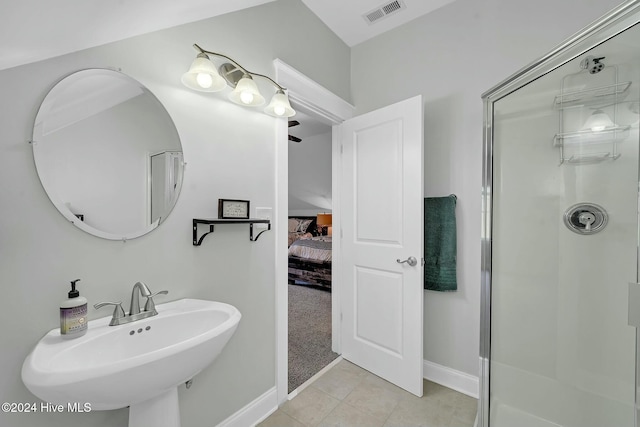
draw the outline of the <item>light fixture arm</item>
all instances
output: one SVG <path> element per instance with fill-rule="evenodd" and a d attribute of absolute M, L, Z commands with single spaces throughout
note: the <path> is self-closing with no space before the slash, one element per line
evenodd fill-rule
<path fill-rule="evenodd" d="M 244 73 L 249 75 L 253 77 L 254 76 L 263 78 L 269 81 L 280 90 L 284 92 L 286 88 L 281 86 L 268 76 L 250 71 L 243 67 L 236 61 L 226 55 L 215 52 L 209 51 L 202 48 L 197 44 L 194 44 L 193 47 L 198 51 L 205 54 L 218 56 L 226 59 L 230 61 Z"/>

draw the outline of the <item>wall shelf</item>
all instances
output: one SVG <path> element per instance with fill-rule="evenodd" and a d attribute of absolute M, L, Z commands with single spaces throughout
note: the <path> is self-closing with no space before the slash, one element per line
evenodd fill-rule
<path fill-rule="evenodd" d="M 214 232 L 214 225 L 233 224 L 249 224 L 249 237 L 251 241 L 257 241 L 261 234 L 271 229 L 271 225 L 270 220 L 264 219 L 192 219 L 193 231 L 193 246 L 200 246 L 206 236 Z M 209 225 L 209 231 L 198 238 L 198 225 L 200 224 Z M 262 230 L 256 235 L 254 237 L 254 224 L 266 224 L 267 228 Z"/>

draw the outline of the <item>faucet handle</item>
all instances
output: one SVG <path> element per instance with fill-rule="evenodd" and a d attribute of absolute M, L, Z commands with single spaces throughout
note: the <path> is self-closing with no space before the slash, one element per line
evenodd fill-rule
<path fill-rule="evenodd" d="M 110 321 L 109 325 L 112 326 L 119 324 L 119 319 L 125 317 L 125 313 L 122 305 L 122 301 L 118 302 L 103 302 L 94 304 L 94 309 L 99 309 L 105 306 L 110 305 L 115 305 L 114 309 L 111 321 Z"/>
<path fill-rule="evenodd" d="M 144 311 L 156 311 L 155 304 L 153 297 L 154 297 L 160 294 L 164 294 L 164 295 L 168 294 L 168 290 L 164 290 L 157 292 L 148 296 L 145 304 Z"/>

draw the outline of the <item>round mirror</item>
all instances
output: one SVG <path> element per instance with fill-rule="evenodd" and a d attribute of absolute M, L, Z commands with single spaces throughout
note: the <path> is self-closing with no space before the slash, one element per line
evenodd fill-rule
<path fill-rule="evenodd" d="M 44 99 L 35 119 L 32 144 L 36 168 L 44 189 L 55 206 L 67 219 L 80 229 L 102 238 L 118 240 L 135 238 L 151 231 L 164 221 L 176 203 L 182 182 L 183 168 L 182 149 L 178 134 L 171 117 L 156 97 L 137 81 L 119 72 L 103 69 L 88 69 L 73 73 L 56 84 Z"/>

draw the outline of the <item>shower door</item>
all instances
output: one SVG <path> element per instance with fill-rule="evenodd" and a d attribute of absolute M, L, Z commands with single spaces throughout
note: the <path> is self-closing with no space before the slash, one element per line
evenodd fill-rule
<path fill-rule="evenodd" d="M 479 422 L 480 427 L 632 427 L 636 425 L 636 328 L 629 325 L 629 310 L 640 312 L 640 307 L 629 306 L 629 295 L 638 279 L 638 175 L 639 153 L 638 115 L 640 95 L 640 25 L 636 14 L 629 10 L 601 22 L 601 27 L 546 58 L 528 72 L 486 95 L 485 224 L 483 256 L 482 395 Z"/>

